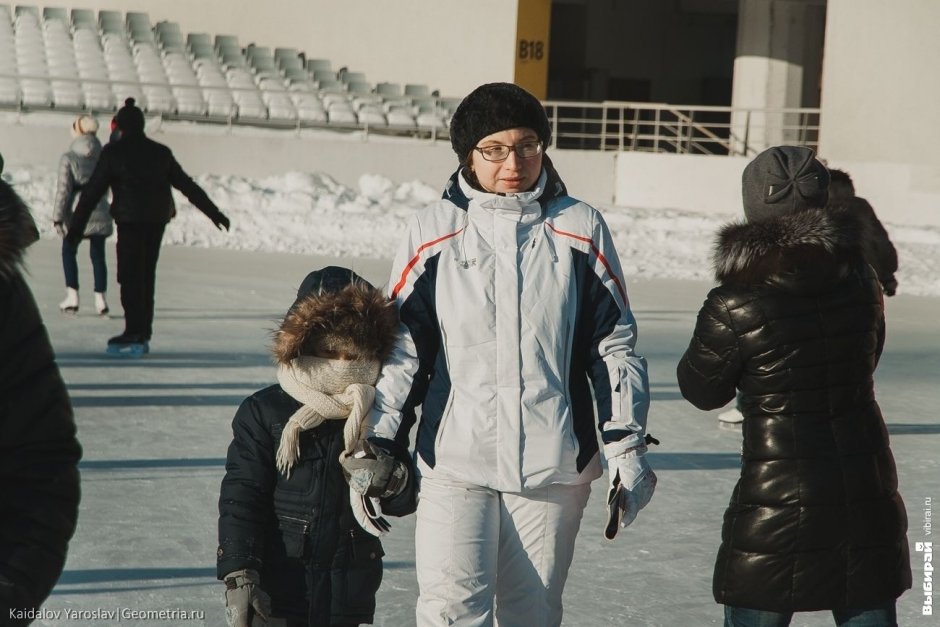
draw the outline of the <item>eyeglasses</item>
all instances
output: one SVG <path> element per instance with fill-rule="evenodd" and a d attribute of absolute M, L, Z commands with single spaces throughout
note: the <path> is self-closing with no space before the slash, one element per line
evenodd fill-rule
<path fill-rule="evenodd" d="M 528 141 L 517 144 L 511 146 L 507 145 L 491 145 L 484 147 L 475 147 L 474 149 L 480 153 L 484 160 L 491 162 L 501 162 L 506 160 L 512 151 L 515 151 L 516 155 L 521 158 L 531 158 L 539 155 L 542 151 L 542 143 L 538 141 Z"/>

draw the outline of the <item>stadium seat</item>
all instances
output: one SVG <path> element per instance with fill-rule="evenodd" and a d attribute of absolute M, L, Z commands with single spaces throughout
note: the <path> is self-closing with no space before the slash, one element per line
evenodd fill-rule
<path fill-rule="evenodd" d="M 404 95 L 409 97 L 416 98 L 426 97 L 430 96 L 430 89 L 427 85 L 421 84 L 406 84 L 404 87 Z"/>
<path fill-rule="evenodd" d="M 384 97 L 399 97 L 403 96 L 402 88 L 400 84 L 397 83 L 381 82 L 376 84 L 376 92 Z"/>
<path fill-rule="evenodd" d="M 313 73 L 318 70 L 323 70 L 332 71 L 332 66 L 330 61 L 325 59 L 306 59 L 305 66 L 308 72 Z"/>
<path fill-rule="evenodd" d="M 404 130 L 410 130 L 416 127 L 415 118 L 410 106 L 394 105 L 390 106 L 386 105 L 387 110 L 386 115 L 389 127 Z"/>
<path fill-rule="evenodd" d="M 82 28 L 89 28 L 94 30 L 97 32 L 98 29 L 96 17 L 94 11 L 87 9 L 71 9 L 71 22 L 73 31 Z"/>
<path fill-rule="evenodd" d="M 44 21 L 56 20 L 60 21 L 67 26 L 69 25 L 69 14 L 66 9 L 58 7 L 45 7 L 42 11 L 42 16 Z"/>
<path fill-rule="evenodd" d="M 15 106 L 19 106 L 20 102 L 18 83 L 14 79 L 0 78 L 0 105 Z"/>
<path fill-rule="evenodd" d="M 235 35 L 183 32 L 177 22 L 163 20 L 153 24 L 147 11 L 91 10 L 0 4 L 0 105 L 112 112 L 131 96 L 146 113 L 277 123 L 412 130 L 445 128 L 451 110 L 437 100 L 426 84 L 370 83 L 364 73 L 342 67 L 336 72 L 330 59 L 310 58 L 298 48 L 249 45 L 243 49 Z"/>
<path fill-rule="evenodd" d="M 385 127 L 389 125 L 382 107 L 380 104 L 364 104 L 358 109 L 357 114 L 359 123 L 368 127 Z"/>

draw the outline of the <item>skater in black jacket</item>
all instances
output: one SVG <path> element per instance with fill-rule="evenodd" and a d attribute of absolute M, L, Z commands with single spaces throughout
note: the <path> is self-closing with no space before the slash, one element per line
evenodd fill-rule
<path fill-rule="evenodd" d="M 857 196 L 851 177 L 846 171 L 830 168 L 831 180 L 829 202 L 827 208 L 830 212 L 847 214 L 859 221 L 861 245 L 865 260 L 874 268 L 886 296 L 895 296 L 898 284 L 895 275 L 898 269 L 898 256 L 896 250 L 883 226 L 870 203 L 865 199 Z"/>
<path fill-rule="evenodd" d="M 225 582 L 226 612 L 229 626 L 269 625 L 334 627 L 372 623 L 376 593 L 382 578 L 382 548 L 379 538 L 389 527 L 377 512 L 400 516 L 412 513 L 416 506 L 415 476 L 407 449 L 393 441 L 360 438 L 361 422 L 372 403 L 375 382 L 396 338 L 399 318 L 393 302 L 347 268 L 328 267 L 307 275 L 276 334 L 272 352 L 278 368 L 278 384 L 262 389 L 244 401 L 236 412 L 219 502 L 219 546 L 217 554 L 217 576 Z M 374 499 L 352 492 L 344 475 L 349 470 L 353 480 L 364 466 L 369 469 L 365 482 L 375 486 Z"/>
<path fill-rule="evenodd" d="M 69 398 L 36 303 L 20 269 L 24 250 L 38 239 L 38 232 L 26 205 L 6 182 L 0 180 L 0 494 L 0 625 L 28 625 L 59 578 L 66 560 L 67 548 L 76 526 L 80 496 L 78 464 L 81 454 Z"/>
<path fill-rule="evenodd" d="M 169 148 L 146 137 L 144 133 L 145 120 L 142 111 L 134 105 L 134 98 L 129 98 L 118 112 L 116 118 L 121 139 L 105 146 L 94 172 L 84 187 L 68 228 L 66 240 L 75 246 L 80 241 L 91 212 L 110 186 L 112 193 L 111 214 L 117 225 L 117 278 L 121 288 L 121 300 L 125 315 L 125 331 L 109 340 L 109 352 L 123 352 L 125 348 L 147 352 L 152 334 L 156 269 L 164 229 L 174 211 L 171 188 L 179 190 L 220 229 L 228 230 L 230 221 L 178 164 Z"/>
<path fill-rule="evenodd" d="M 886 426 L 876 398 L 873 377 L 885 340 L 884 298 L 877 277 L 863 256 L 858 221 L 843 213 L 826 210 L 830 174 L 807 147 L 781 146 L 762 151 L 743 171 L 744 221 L 728 224 L 718 233 L 714 262 L 718 286 L 710 291 L 698 316 L 692 339 L 676 370 L 680 393 L 700 410 L 722 407 L 740 391 L 743 442 L 741 474 L 726 508 L 713 579 L 713 598 L 725 606 L 725 627 L 786 627 L 795 612 L 831 610 L 837 626 L 897 626 L 896 599 L 913 585 L 906 534 L 907 520 Z"/>

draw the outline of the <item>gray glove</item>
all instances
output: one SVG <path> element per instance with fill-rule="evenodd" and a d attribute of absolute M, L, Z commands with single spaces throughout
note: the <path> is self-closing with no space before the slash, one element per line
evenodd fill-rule
<path fill-rule="evenodd" d="M 226 616 L 226 621 L 229 627 L 251 627 L 255 625 L 266 625 L 271 612 L 271 600 L 269 595 L 260 588 L 260 577 L 257 571 L 250 569 L 243 569 L 228 574 L 224 579 L 225 586 Z"/>
<path fill-rule="evenodd" d="M 408 471 L 404 464 L 398 462 L 390 452 L 367 440 L 359 440 L 352 454 L 341 459 L 343 470 L 351 489 L 361 495 L 374 498 L 387 498 L 401 493 L 407 483 Z"/>
<path fill-rule="evenodd" d="M 608 518 L 604 533 L 605 538 L 612 541 L 620 528 L 626 528 L 635 520 L 638 514 L 651 500 L 657 483 L 657 477 L 645 459 L 647 447 L 642 437 L 636 434 L 619 441 L 604 444 L 604 452 L 608 462 L 609 486 L 607 500 Z M 659 443 L 655 439 L 650 438 L 652 442 Z"/>
<path fill-rule="evenodd" d="M 54 222 L 54 227 L 57 233 L 60 237 L 65 238 L 67 232 L 65 227 L 62 222 Z"/>

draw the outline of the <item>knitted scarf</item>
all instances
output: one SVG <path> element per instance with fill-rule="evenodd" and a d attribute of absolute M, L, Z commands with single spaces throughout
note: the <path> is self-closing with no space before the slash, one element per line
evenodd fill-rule
<path fill-rule="evenodd" d="M 326 420 L 341 420 L 348 419 L 344 428 L 344 452 L 351 452 L 359 438 L 363 419 L 373 403 L 375 391 L 374 385 L 378 377 L 381 365 L 378 360 L 337 360 L 308 356 L 302 356 L 291 360 L 289 364 L 280 364 L 277 373 L 278 381 L 285 392 L 302 404 L 285 425 L 276 456 L 277 469 L 288 477 L 299 456 L 300 448 L 299 441 L 301 432 L 317 427 Z"/>

